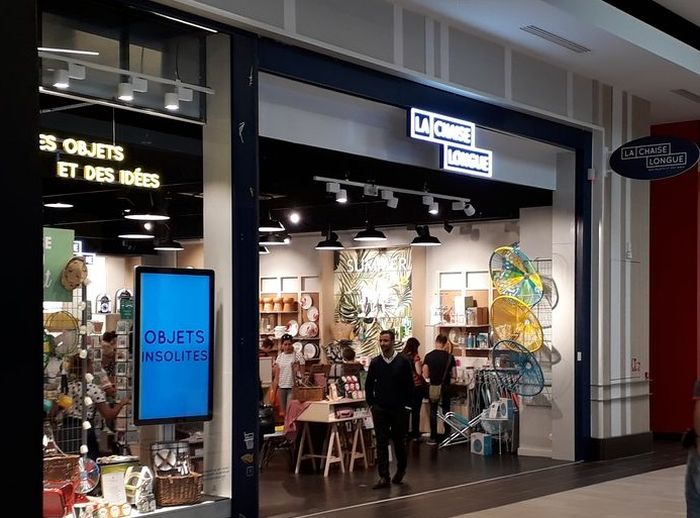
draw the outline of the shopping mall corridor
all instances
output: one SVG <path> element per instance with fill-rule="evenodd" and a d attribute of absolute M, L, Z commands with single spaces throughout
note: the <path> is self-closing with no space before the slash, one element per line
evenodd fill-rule
<path fill-rule="evenodd" d="M 409 469 L 406 483 L 381 495 L 368 487 L 369 474 L 355 481 L 338 473 L 323 481 L 319 475 L 309 474 L 289 477 L 278 486 L 277 497 L 266 491 L 261 494 L 273 497 L 261 502 L 262 515 L 269 518 L 295 517 L 348 518 L 360 516 L 367 518 L 385 518 L 390 515 L 405 518 L 448 518 L 466 516 L 518 516 L 522 518 L 597 516 L 601 517 L 634 516 L 640 517 L 683 516 L 684 506 L 683 496 L 684 452 L 677 442 L 656 441 L 653 453 L 611 461 L 540 466 L 530 466 L 534 471 L 520 470 L 511 474 L 495 471 L 493 477 L 484 477 L 482 482 L 459 477 L 455 472 L 454 483 L 448 482 L 445 471 L 436 476 L 441 482 L 435 485 L 436 474 L 419 457 Z M 300 482 L 307 488 L 315 487 L 317 495 L 306 498 L 306 512 L 294 503 L 293 498 L 280 498 L 282 491 Z M 272 473 L 267 473 L 267 489 L 273 490 Z M 445 469 L 451 469 L 452 463 L 443 463 Z M 453 460 L 457 451 L 453 450 L 450 456 Z"/>

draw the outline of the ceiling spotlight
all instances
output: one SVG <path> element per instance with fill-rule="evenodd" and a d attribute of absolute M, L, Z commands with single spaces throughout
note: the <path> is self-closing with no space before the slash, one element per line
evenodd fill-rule
<path fill-rule="evenodd" d="M 119 100 L 127 102 L 133 101 L 134 95 L 133 96 L 134 91 L 133 86 L 130 82 L 121 82 L 118 86 L 118 94 L 117 96 Z"/>
<path fill-rule="evenodd" d="M 387 200 L 387 205 L 389 208 L 396 209 L 398 205 L 398 198 L 391 198 Z"/>
<path fill-rule="evenodd" d="M 381 199 L 386 200 L 390 200 L 394 198 L 394 194 L 393 191 L 389 190 L 382 190 L 381 193 Z"/>
<path fill-rule="evenodd" d="M 190 102 L 193 100 L 193 89 L 181 86 L 177 86 L 176 91 L 177 97 L 179 101 Z"/>
<path fill-rule="evenodd" d="M 184 250 L 184 246 L 179 242 L 171 239 L 167 239 L 158 243 L 154 245 L 154 250 L 161 251 L 179 251 Z"/>
<path fill-rule="evenodd" d="M 437 237 L 430 235 L 428 226 L 417 226 L 416 229 L 417 237 L 411 242 L 411 246 L 439 246 L 442 244 Z"/>
<path fill-rule="evenodd" d="M 165 94 L 164 108 L 170 111 L 175 111 L 179 110 L 179 103 L 178 94 L 174 92 L 169 92 Z"/>
<path fill-rule="evenodd" d="M 278 221 L 273 219 L 269 216 L 260 221 L 259 226 L 259 232 L 283 232 L 286 228 Z"/>
<path fill-rule="evenodd" d="M 144 229 L 148 231 L 151 231 L 153 228 L 153 223 L 152 223 L 149 221 L 147 221 L 147 222 L 143 224 Z"/>
<path fill-rule="evenodd" d="M 84 65 L 80 65 L 75 63 L 68 63 L 68 75 L 70 79 L 84 80 L 86 76 L 86 68 Z"/>
<path fill-rule="evenodd" d="M 335 232 L 329 231 L 326 235 L 326 239 L 318 243 L 315 248 L 316 250 L 327 251 L 342 250 L 345 248 L 339 240 L 338 236 Z"/>
<path fill-rule="evenodd" d="M 464 211 L 467 216 L 470 217 L 475 215 L 476 211 L 472 204 L 466 204 Z"/>
<path fill-rule="evenodd" d="M 422 198 L 422 203 L 429 206 L 433 204 L 434 202 L 434 200 L 432 196 L 428 195 L 424 195 Z"/>
<path fill-rule="evenodd" d="M 373 242 L 386 241 L 386 237 L 384 233 L 375 229 L 373 225 L 368 224 L 365 229 L 357 233 L 353 239 L 356 241 L 367 242 Z"/>
<path fill-rule="evenodd" d="M 66 89 L 69 87 L 70 83 L 68 70 L 64 69 L 56 69 L 54 72 L 53 85 L 55 88 L 62 89 Z"/>
<path fill-rule="evenodd" d="M 457 211 L 461 211 L 465 209 L 465 201 L 453 201 L 451 206 L 452 210 Z"/>
<path fill-rule="evenodd" d="M 437 215 L 439 212 L 439 204 L 436 202 L 434 202 L 430 204 L 429 210 L 428 212 L 433 215 Z"/>
<path fill-rule="evenodd" d="M 289 216 L 289 221 L 293 224 L 297 224 L 300 222 L 301 218 L 300 214 L 297 212 L 292 212 Z"/>
<path fill-rule="evenodd" d="M 71 208 L 75 205 L 69 203 L 59 202 L 48 202 L 50 203 L 45 203 L 44 206 L 50 208 Z"/>
<path fill-rule="evenodd" d="M 326 192 L 331 193 L 338 193 L 340 189 L 340 184 L 336 182 L 327 182 L 326 185 Z"/>
<path fill-rule="evenodd" d="M 454 226 L 449 223 L 446 219 L 443 225 L 444 230 L 448 233 L 451 233 L 454 228 Z"/>
<path fill-rule="evenodd" d="M 344 189 L 340 189 L 336 194 L 336 201 L 339 203 L 347 203 L 348 199 L 347 195 L 347 191 Z"/>
<path fill-rule="evenodd" d="M 365 196 L 378 196 L 379 190 L 377 186 L 373 184 L 365 184 L 364 187 L 363 191 Z"/>
<path fill-rule="evenodd" d="M 265 255 L 270 254 L 270 250 L 267 247 L 259 245 L 259 255 Z"/>

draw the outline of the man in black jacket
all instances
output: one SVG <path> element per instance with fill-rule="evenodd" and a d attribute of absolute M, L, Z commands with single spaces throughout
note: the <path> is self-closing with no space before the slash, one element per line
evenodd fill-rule
<path fill-rule="evenodd" d="M 372 411 L 377 443 L 377 459 L 379 480 L 372 488 L 377 489 L 390 487 L 390 479 L 388 453 L 389 440 L 393 440 L 397 464 L 397 470 L 391 482 L 400 485 L 405 475 L 407 463 L 406 438 L 413 385 L 412 365 L 406 357 L 397 353 L 394 348 L 395 335 L 393 330 L 381 331 L 379 340 L 382 353 L 371 361 L 365 385 L 367 402 Z"/>

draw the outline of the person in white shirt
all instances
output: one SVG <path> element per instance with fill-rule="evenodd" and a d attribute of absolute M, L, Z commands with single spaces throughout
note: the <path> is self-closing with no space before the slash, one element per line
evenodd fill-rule
<path fill-rule="evenodd" d="M 294 350 L 293 343 L 293 337 L 287 333 L 281 337 L 281 351 L 276 358 L 273 370 L 273 374 L 275 378 L 279 396 L 280 407 L 285 414 L 292 389 L 295 385 L 296 380 L 300 373 L 300 366 L 306 364 L 302 354 Z"/>

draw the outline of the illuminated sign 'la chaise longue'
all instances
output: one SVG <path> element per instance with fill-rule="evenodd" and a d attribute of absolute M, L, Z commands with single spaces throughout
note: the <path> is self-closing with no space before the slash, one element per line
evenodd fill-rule
<path fill-rule="evenodd" d="M 446 170 L 459 173 L 491 178 L 493 161 L 492 152 L 488 150 L 477 148 L 475 144 L 475 125 L 471 122 L 454 118 L 412 107 L 409 112 L 409 137 L 441 144 L 441 167 Z"/>

